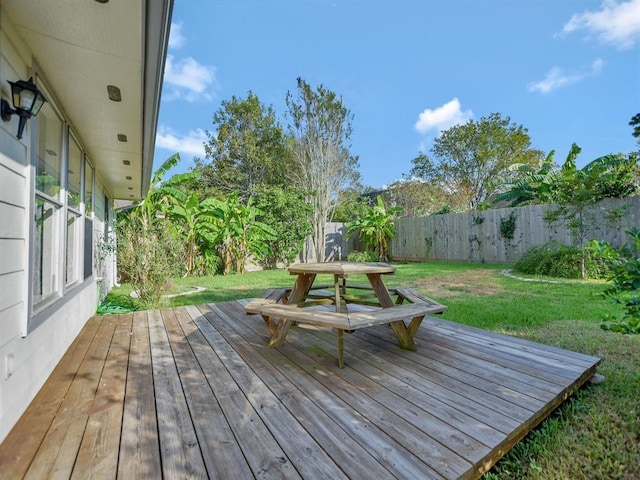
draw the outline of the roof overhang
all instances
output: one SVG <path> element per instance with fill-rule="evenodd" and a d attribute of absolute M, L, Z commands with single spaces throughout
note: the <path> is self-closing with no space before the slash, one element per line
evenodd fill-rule
<path fill-rule="evenodd" d="M 131 200 L 144 197 L 149 187 L 153 166 L 153 156 L 163 76 L 171 19 L 173 0 L 80 1 L 2 0 L 2 10 L 10 19 L 32 53 L 36 72 L 41 74 L 83 145 L 101 180 L 113 197 Z M 107 91 L 108 84 L 120 88 L 122 101 L 117 102 L 110 100 Z M 118 139 L 125 135 L 126 143 Z"/>

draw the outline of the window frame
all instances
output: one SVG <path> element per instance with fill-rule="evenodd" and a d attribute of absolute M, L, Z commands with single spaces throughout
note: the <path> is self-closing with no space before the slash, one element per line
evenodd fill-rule
<path fill-rule="evenodd" d="M 47 104 L 60 124 L 60 164 L 59 191 L 50 190 L 57 198 L 38 188 L 37 175 L 40 170 L 46 171 L 46 164 L 38 163 L 45 154 L 49 138 L 41 143 L 41 122 L 51 121 L 47 119 L 39 120 L 36 116 L 30 123 L 30 138 L 27 151 L 30 175 L 29 190 L 28 253 L 27 310 L 23 333 L 24 337 L 47 321 L 49 317 L 82 291 L 80 287 L 93 281 L 95 275 L 93 264 L 94 233 L 93 229 L 97 180 L 97 172 L 77 134 L 73 130 L 58 101 L 36 72 L 36 83 L 48 100 Z M 42 275 L 40 248 L 35 245 L 38 227 L 35 220 L 36 208 L 40 200 L 54 208 L 52 224 L 53 236 L 49 247 L 54 257 L 49 278 L 54 277 L 51 295 L 39 296 L 42 287 L 34 285 L 38 275 Z M 73 141 L 80 150 L 80 203 L 71 205 L 69 201 L 69 178 L 68 174 L 70 145 Z M 67 220 L 72 217 L 77 226 L 69 233 Z M 87 270 L 87 255 L 91 267 Z M 73 248 L 69 251 L 70 240 Z M 72 272 L 71 278 L 67 273 Z"/>

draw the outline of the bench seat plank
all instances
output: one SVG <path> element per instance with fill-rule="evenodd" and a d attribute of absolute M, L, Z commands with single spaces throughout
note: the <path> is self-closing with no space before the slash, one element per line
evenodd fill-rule
<path fill-rule="evenodd" d="M 245 305 L 244 309 L 247 314 L 259 314 L 261 308 L 265 305 L 276 304 L 280 302 L 283 298 L 287 296 L 290 290 L 285 288 L 275 288 L 265 291 L 260 297 L 254 298 Z"/>
<path fill-rule="evenodd" d="M 437 302 L 432 299 L 421 294 L 413 289 L 409 288 L 396 288 L 395 291 L 398 296 L 398 303 L 401 304 L 405 300 L 411 303 L 422 303 L 431 305 L 440 311 L 434 311 L 430 313 L 442 313 L 446 311 L 447 307 Z"/>

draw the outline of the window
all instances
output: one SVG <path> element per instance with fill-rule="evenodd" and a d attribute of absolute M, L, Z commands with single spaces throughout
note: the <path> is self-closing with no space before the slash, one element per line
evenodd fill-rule
<path fill-rule="evenodd" d="M 61 184 L 62 144 L 63 123 L 61 118 L 49 103 L 45 103 L 37 117 L 37 148 L 36 152 L 35 205 L 32 244 L 33 253 L 32 280 L 34 310 L 58 295 L 60 289 L 59 258 L 59 249 L 62 232 L 59 227 L 61 208 Z"/>
<path fill-rule="evenodd" d="M 37 118 L 38 140 L 36 174 L 36 188 L 37 192 L 47 196 L 54 200 L 60 201 L 61 181 L 62 137 L 62 120 L 56 113 L 52 106 L 48 102 L 44 104 Z"/>
<path fill-rule="evenodd" d="M 48 318 L 47 310 L 58 299 L 67 294 L 93 274 L 93 222 L 95 170 L 89 161 L 78 138 L 66 124 L 50 93 L 42 85 L 37 85 L 49 100 L 42 108 L 38 116 L 32 120 L 34 134 L 32 163 L 35 175 L 34 212 L 32 229 L 31 268 L 31 316 L 29 320 L 28 331 L 36 327 Z"/>
<path fill-rule="evenodd" d="M 34 306 L 36 307 L 56 294 L 58 290 L 57 279 L 58 260 L 57 249 L 59 235 L 57 218 L 59 214 L 59 207 L 53 203 L 36 196 L 36 206 L 34 218 L 33 246 L 34 256 L 34 270 L 32 278 L 33 296 Z"/>

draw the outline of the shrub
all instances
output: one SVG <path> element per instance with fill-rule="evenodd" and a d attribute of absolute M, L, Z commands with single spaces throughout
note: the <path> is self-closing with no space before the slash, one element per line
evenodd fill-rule
<path fill-rule="evenodd" d="M 173 255 L 175 251 L 175 241 L 164 224 L 157 219 L 151 222 L 142 217 L 132 216 L 128 222 L 121 222 L 118 226 L 117 260 L 121 280 L 128 281 L 136 292 L 143 306 L 152 306 L 158 303 L 167 287 L 169 280 L 174 269 L 175 259 Z"/>
<path fill-rule="evenodd" d="M 629 242 L 621 248 L 615 249 L 607 242 L 593 242 L 590 248 L 605 258 L 610 265 L 610 274 L 611 286 L 604 290 L 603 296 L 613 299 L 616 303 L 623 305 L 624 315 L 609 315 L 604 319 L 609 322 L 602 325 L 602 329 L 628 334 L 640 334 L 640 230 L 633 228 L 627 231 L 631 238 Z"/>
<path fill-rule="evenodd" d="M 378 254 L 376 252 L 368 251 L 362 252 L 354 251 L 349 253 L 347 257 L 348 261 L 359 262 L 378 262 L 379 260 Z"/>
<path fill-rule="evenodd" d="M 551 242 L 544 245 L 534 247 L 527 251 L 514 266 L 514 270 L 522 273 L 574 279 L 581 279 L 581 265 L 582 251 L 576 247 L 564 245 L 557 242 Z M 593 279 L 604 278 L 608 275 L 608 264 L 602 256 L 593 251 L 587 251 L 585 261 L 586 276 Z"/>

